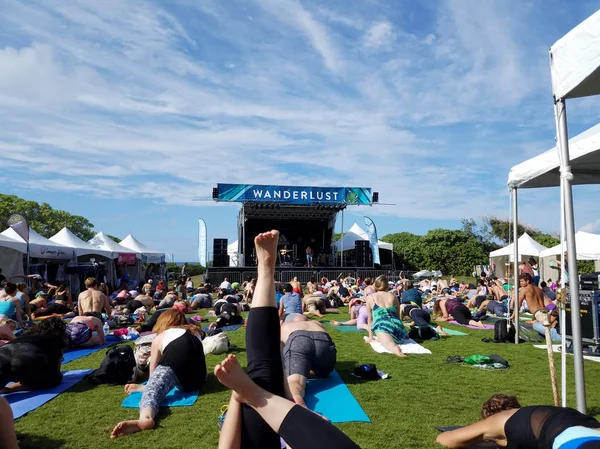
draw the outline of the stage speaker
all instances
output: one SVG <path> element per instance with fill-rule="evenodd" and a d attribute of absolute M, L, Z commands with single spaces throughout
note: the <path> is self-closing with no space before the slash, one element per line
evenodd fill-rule
<path fill-rule="evenodd" d="M 579 291 L 580 305 L 580 321 L 582 341 L 589 344 L 600 344 L 600 291 L 584 290 Z M 568 339 L 572 339 L 571 297 L 569 292 L 567 292 L 566 301 L 566 310 L 565 331 Z"/>
<path fill-rule="evenodd" d="M 216 267 L 228 267 L 230 263 L 230 256 L 226 254 L 220 254 L 218 255 L 214 255 L 213 260 L 213 266 Z"/>
<path fill-rule="evenodd" d="M 227 253 L 228 239 L 219 239 L 215 238 L 213 241 L 213 255 L 215 259 L 218 255 L 227 255 Z"/>
<path fill-rule="evenodd" d="M 373 263 L 372 254 L 369 241 L 355 241 L 355 255 L 356 265 L 359 267 L 372 267 Z"/>

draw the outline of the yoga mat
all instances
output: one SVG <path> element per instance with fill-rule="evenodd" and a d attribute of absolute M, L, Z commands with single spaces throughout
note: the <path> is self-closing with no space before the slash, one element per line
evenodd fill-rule
<path fill-rule="evenodd" d="M 484 442 L 482 443 L 481 443 L 469 446 L 465 449 L 495 449 L 499 447 L 494 443 L 492 442 Z M 460 428 L 464 426 L 455 426 L 447 427 L 435 426 L 436 430 L 443 432 L 455 430 Z"/>
<path fill-rule="evenodd" d="M 494 326 L 489 324 L 486 324 L 484 323 L 485 328 L 483 329 L 479 327 L 468 325 L 463 325 L 459 323 L 456 321 L 449 321 L 450 324 L 452 324 L 467 327 L 472 329 L 481 330 L 494 330 Z"/>
<path fill-rule="evenodd" d="M 347 333 L 356 333 L 367 332 L 364 330 L 359 329 L 355 326 L 357 325 L 347 326 L 335 326 L 328 322 L 324 322 L 326 325 L 334 329 Z"/>
<path fill-rule="evenodd" d="M 468 334 L 461 331 L 450 329 L 442 327 L 442 330 L 451 336 L 467 336 Z M 431 327 L 435 329 L 437 326 L 434 325 L 430 325 Z"/>
<path fill-rule="evenodd" d="M 175 387 L 167 395 L 160 404 L 161 407 L 171 407 L 192 406 L 196 401 L 200 391 L 194 391 L 184 392 Z M 142 396 L 142 392 L 133 392 L 123 400 L 122 407 L 131 408 L 138 408 Z"/>
<path fill-rule="evenodd" d="M 600 362 L 600 356 L 593 356 L 585 355 L 584 353 L 583 357 L 584 359 L 596 362 Z M 553 344 L 553 349 L 555 354 L 559 354 L 561 353 L 560 348 L 561 344 Z M 532 345 L 536 348 L 542 349 L 546 350 L 546 345 Z M 574 355 L 572 353 L 568 352 L 566 353 L 572 355 Z"/>
<path fill-rule="evenodd" d="M 324 416 L 333 423 L 352 422 L 371 422 L 362 408 L 350 391 L 335 369 L 326 379 L 309 379 L 307 383 L 306 391 L 304 399 L 309 409 Z"/>
<path fill-rule="evenodd" d="M 41 406 L 80 381 L 88 374 L 95 370 L 89 369 L 81 370 L 63 371 L 63 379 L 61 384 L 56 387 L 49 389 L 32 391 L 28 392 L 22 391 L 3 395 L 10 405 L 15 419 L 16 419 Z"/>
<path fill-rule="evenodd" d="M 404 354 L 432 354 L 431 351 L 411 339 L 406 339 L 403 343 L 399 345 L 401 349 Z M 374 350 L 379 353 L 390 353 L 382 344 L 376 341 L 368 341 L 368 337 L 365 335 L 364 340 L 369 343 Z"/>
<path fill-rule="evenodd" d="M 231 332 L 235 331 L 243 325 L 243 323 L 239 323 L 241 324 L 230 325 L 219 328 L 220 329 L 225 332 Z M 203 331 L 207 333 L 209 332 L 208 327 L 209 326 L 207 326 L 203 328 Z"/>
<path fill-rule="evenodd" d="M 106 348 L 122 340 L 115 338 L 117 337 L 107 336 L 106 338 L 106 342 L 104 345 L 86 348 L 76 349 L 69 349 L 64 352 L 62 364 L 65 364 Z"/>

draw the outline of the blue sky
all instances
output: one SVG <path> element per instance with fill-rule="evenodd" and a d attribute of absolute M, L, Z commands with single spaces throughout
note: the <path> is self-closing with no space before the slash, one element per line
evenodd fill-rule
<path fill-rule="evenodd" d="M 554 146 L 554 123 L 547 48 L 600 7 L 599 1 L 507 0 L 410 1 L 406 0 L 323 1 L 293 0 L 179 0 L 147 2 L 119 0 L 57 2 L 4 0 L 0 11 L 0 163 L 4 171 L 0 191 L 50 203 L 54 207 L 88 217 L 98 230 L 123 237 L 130 232 L 148 246 L 174 254 L 177 261 L 197 261 L 197 217 L 206 219 L 209 237 L 236 238 L 237 205 L 194 202 L 193 197 L 209 197 L 217 182 L 259 184 L 368 186 L 379 192 L 381 202 L 395 205 L 347 210 L 345 230 L 365 214 L 374 218 L 380 235 L 403 231 L 422 233 L 437 227 L 458 228 L 462 217 L 507 216 L 510 202 L 506 184 L 509 167 Z M 550 232 L 558 229 L 558 189 L 522 192 L 521 219 Z M 596 186 L 575 187 L 577 229 L 600 231 Z M 597 123 L 600 100 L 591 98 L 569 102 L 569 127 L 572 136 Z"/>

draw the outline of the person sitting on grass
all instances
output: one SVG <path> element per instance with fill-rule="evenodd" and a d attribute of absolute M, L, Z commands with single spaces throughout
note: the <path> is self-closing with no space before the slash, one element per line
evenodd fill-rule
<path fill-rule="evenodd" d="M 400 305 L 398 299 L 393 294 L 388 291 L 389 282 L 387 276 L 379 276 L 375 281 L 374 285 L 376 292 L 367 297 L 369 342 L 375 340 L 374 335 L 376 335 L 379 342 L 390 352 L 399 357 L 407 357 L 403 354 L 399 345 L 407 336 L 407 332 L 400 318 Z"/>
<path fill-rule="evenodd" d="M 104 345 L 106 341 L 103 329 L 103 324 L 101 320 L 95 317 L 83 316 L 75 316 L 66 326 L 66 333 L 69 340 L 69 346 L 75 348 L 90 347 Z"/>
<path fill-rule="evenodd" d="M 349 320 L 343 322 L 332 320 L 329 323 L 335 326 L 349 326 L 356 325 L 357 329 L 362 330 L 368 331 L 368 311 L 366 306 L 365 299 L 361 298 L 353 298 L 349 304 L 350 314 L 350 320 Z"/>
<path fill-rule="evenodd" d="M 160 404 L 170 390 L 176 386 L 183 391 L 193 391 L 200 390 L 206 381 L 207 373 L 205 357 L 199 329 L 193 325 L 188 325 L 185 315 L 179 311 L 172 309 L 161 314 L 154 329 L 157 334 L 151 345 L 150 374 L 147 385 L 128 384 L 124 387 L 127 394 L 134 392 L 142 392 L 139 408 L 139 420 L 123 421 L 117 424 L 111 434 L 111 439 L 146 430 L 152 430 L 155 426 L 155 417 L 158 412 Z"/>
<path fill-rule="evenodd" d="M 102 320 L 102 311 L 105 310 L 109 319 L 112 314 L 112 309 L 106 295 L 99 290 L 97 280 L 91 277 L 85 280 L 85 286 L 87 290 L 80 293 L 78 299 L 78 315 L 83 316 L 94 316 Z"/>
<path fill-rule="evenodd" d="M 22 335 L 0 347 L 0 394 L 6 394 L 21 391 L 28 391 L 51 388 L 57 386 L 62 382 L 61 364 L 64 349 L 68 343 L 65 324 L 60 317 L 52 317 L 43 321 L 39 324 L 28 330 Z M 10 385 L 6 385 L 10 382 L 15 382 Z"/>
<path fill-rule="evenodd" d="M 293 292 L 293 286 L 289 283 L 284 285 L 283 289 L 285 294 L 280 298 L 279 314 L 280 320 L 285 320 L 286 316 L 292 313 L 302 314 L 303 310 L 303 304 L 302 299 L 298 293 Z"/>
<path fill-rule="evenodd" d="M 582 448 L 600 448 L 600 423 L 595 419 L 570 408 L 566 408 L 550 406 L 534 406 L 522 407 L 516 397 L 499 394 L 495 394 L 486 401 L 482 408 L 482 420 L 471 425 L 442 433 L 437 437 L 436 442 L 450 448 L 457 448 L 468 447 L 485 442 L 491 442 L 503 447 L 516 448 L 532 448 L 541 449 L 568 448 L 573 449 Z"/>
<path fill-rule="evenodd" d="M 293 320 L 282 324 L 281 329 L 281 337 L 283 362 L 292 399 L 296 403 L 306 407 L 304 400 L 306 384 L 311 373 L 318 378 L 326 378 L 335 369 L 337 351 L 335 344 L 321 323 L 308 320 L 304 315 L 296 315 Z"/>
<path fill-rule="evenodd" d="M 286 384 L 281 356 L 280 338 L 281 332 L 275 297 L 274 280 L 279 232 L 275 230 L 257 235 L 255 239 L 258 268 L 257 283 L 251 311 L 249 315 L 246 334 L 247 357 L 248 361 L 247 374 L 243 371 L 234 355 L 230 355 L 214 368 L 214 374 L 222 384 L 231 389 L 232 393 L 219 438 L 219 449 L 236 449 L 245 448 L 278 449 L 282 448 L 280 436 L 294 449 L 332 448 L 339 449 L 354 449 L 359 448 L 344 433 L 325 419 L 285 398 Z"/>
<path fill-rule="evenodd" d="M 473 320 L 470 310 L 456 298 L 449 298 L 441 297 L 436 299 L 433 308 L 433 314 L 437 322 L 445 322 L 454 320 L 462 325 L 469 325 L 482 328 L 485 328 L 484 322 Z"/>

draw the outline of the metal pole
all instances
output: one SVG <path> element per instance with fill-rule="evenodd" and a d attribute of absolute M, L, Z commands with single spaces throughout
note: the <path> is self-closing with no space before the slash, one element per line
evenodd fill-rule
<path fill-rule="evenodd" d="M 557 134 L 560 142 L 558 146 L 560 158 L 560 170 L 561 176 L 564 180 L 564 204 L 565 226 L 569 268 L 568 272 L 570 297 L 572 333 L 577 411 L 586 414 L 586 397 L 581 328 L 578 269 L 576 247 L 572 189 L 571 182 L 573 178 L 571 172 L 567 125 L 566 106 L 563 99 L 557 99 L 556 104 L 556 110 L 558 118 L 558 125 Z"/>
<path fill-rule="evenodd" d="M 242 206 L 242 258 L 242 264 L 241 266 L 245 267 L 246 265 L 246 250 L 245 229 L 245 222 L 246 224 L 244 206 Z"/>
<path fill-rule="evenodd" d="M 567 341 L 566 340 L 566 305 L 560 302 L 560 313 L 559 320 L 561 332 L 561 403 L 562 407 L 567 407 L 567 390 L 566 367 L 567 363 L 566 350 Z M 560 183 L 560 198 L 561 226 L 560 233 L 561 245 L 561 259 L 565 259 L 562 256 L 565 252 L 565 226 L 564 203 L 564 181 L 561 176 Z M 560 284 L 563 289 L 565 288 L 565 266 L 564 261 L 561 264 L 561 280 Z"/>
<path fill-rule="evenodd" d="M 341 231 L 341 253 L 340 257 L 341 261 L 341 267 L 345 266 L 344 265 L 343 255 L 344 249 L 344 240 L 343 242 L 344 234 L 344 209 L 342 209 Z"/>
<path fill-rule="evenodd" d="M 513 280 L 514 304 L 514 311 L 515 339 L 515 343 L 519 343 L 519 284 L 518 276 L 519 264 L 518 241 L 518 203 L 517 188 L 512 188 L 513 214 L 513 258 L 514 256 L 513 265 L 513 274 L 514 282 Z"/>

